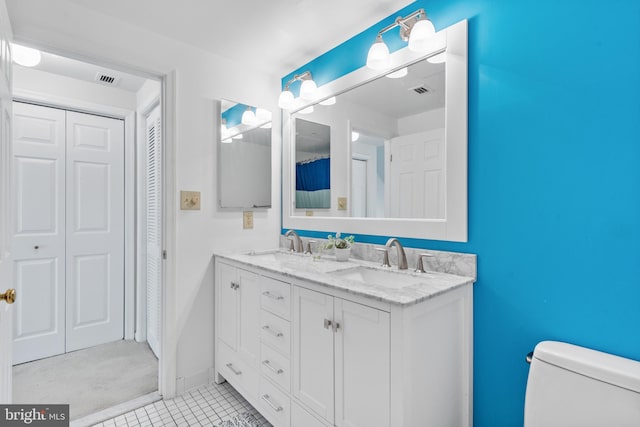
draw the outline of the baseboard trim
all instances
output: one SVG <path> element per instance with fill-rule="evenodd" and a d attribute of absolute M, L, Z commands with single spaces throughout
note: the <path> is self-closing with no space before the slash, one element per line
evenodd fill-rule
<path fill-rule="evenodd" d="M 105 409 L 70 422 L 70 427 L 88 427 L 118 416 L 162 399 L 159 393 L 156 391 Z"/>

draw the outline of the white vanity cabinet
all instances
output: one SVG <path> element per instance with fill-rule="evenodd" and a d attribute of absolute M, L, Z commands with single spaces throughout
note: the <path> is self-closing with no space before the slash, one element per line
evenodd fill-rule
<path fill-rule="evenodd" d="M 422 276 L 427 281 L 418 288 L 406 284 L 406 289 L 357 286 L 321 273 L 296 273 L 284 266 L 281 273 L 268 259 L 261 265 L 252 265 L 240 254 L 237 259 L 217 256 L 215 264 L 216 350 L 215 368 L 217 381 L 227 380 L 275 427 L 377 427 L 472 426 L 472 294 L 473 279 L 459 276 L 442 275 Z"/>
<path fill-rule="evenodd" d="M 258 394 L 259 372 L 258 367 L 260 351 L 260 295 L 258 281 L 258 274 L 223 262 L 216 262 L 216 286 L 215 291 L 216 305 L 216 323 L 225 326 L 216 328 L 217 337 L 216 348 L 216 370 L 235 387 L 241 391 L 252 394 Z"/>
<path fill-rule="evenodd" d="M 381 310 L 301 287 L 295 286 L 293 292 L 293 396 L 326 421 L 337 426 L 389 427 L 390 360 L 389 313 Z"/>

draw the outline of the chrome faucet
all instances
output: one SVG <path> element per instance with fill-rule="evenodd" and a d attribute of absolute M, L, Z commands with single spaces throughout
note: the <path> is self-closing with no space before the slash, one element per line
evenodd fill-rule
<path fill-rule="evenodd" d="M 394 245 L 396 246 L 398 254 L 398 270 L 405 270 L 408 268 L 406 255 L 403 247 L 397 238 L 390 238 L 385 245 L 385 250 L 387 251 Z"/>
<path fill-rule="evenodd" d="M 291 229 L 285 233 L 285 237 L 287 237 L 291 242 L 289 250 L 293 252 L 294 251 L 301 253 L 303 252 L 303 244 L 302 240 L 295 230 Z"/>

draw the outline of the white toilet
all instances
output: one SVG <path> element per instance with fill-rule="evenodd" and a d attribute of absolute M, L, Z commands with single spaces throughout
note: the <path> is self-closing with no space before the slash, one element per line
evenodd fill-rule
<path fill-rule="evenodd" d="M 546 341 L 538 344 L 534 351 L 529 373 L 526 392 L 525 405 L 524 427 L 640 427 L 640 362 L 561 342 Z"/>

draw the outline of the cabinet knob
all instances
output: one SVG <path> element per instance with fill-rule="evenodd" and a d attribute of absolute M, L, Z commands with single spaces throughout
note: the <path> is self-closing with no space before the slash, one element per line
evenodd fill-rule
<path fill-rule="evenodd" d="M 8 304 L 13 304 L 15 301 L 16 297 L 16 293 L 15 289 L 8 289 L 7 291 L 1 294 L 0 295 L 0 301 L 4 300 Z"/>
<path fill-rule="evenodd" d="M 324 328 L 326 329 L 330 329 L 332 325 L 332 321 L 328 319 L 324 319 Z"/>

